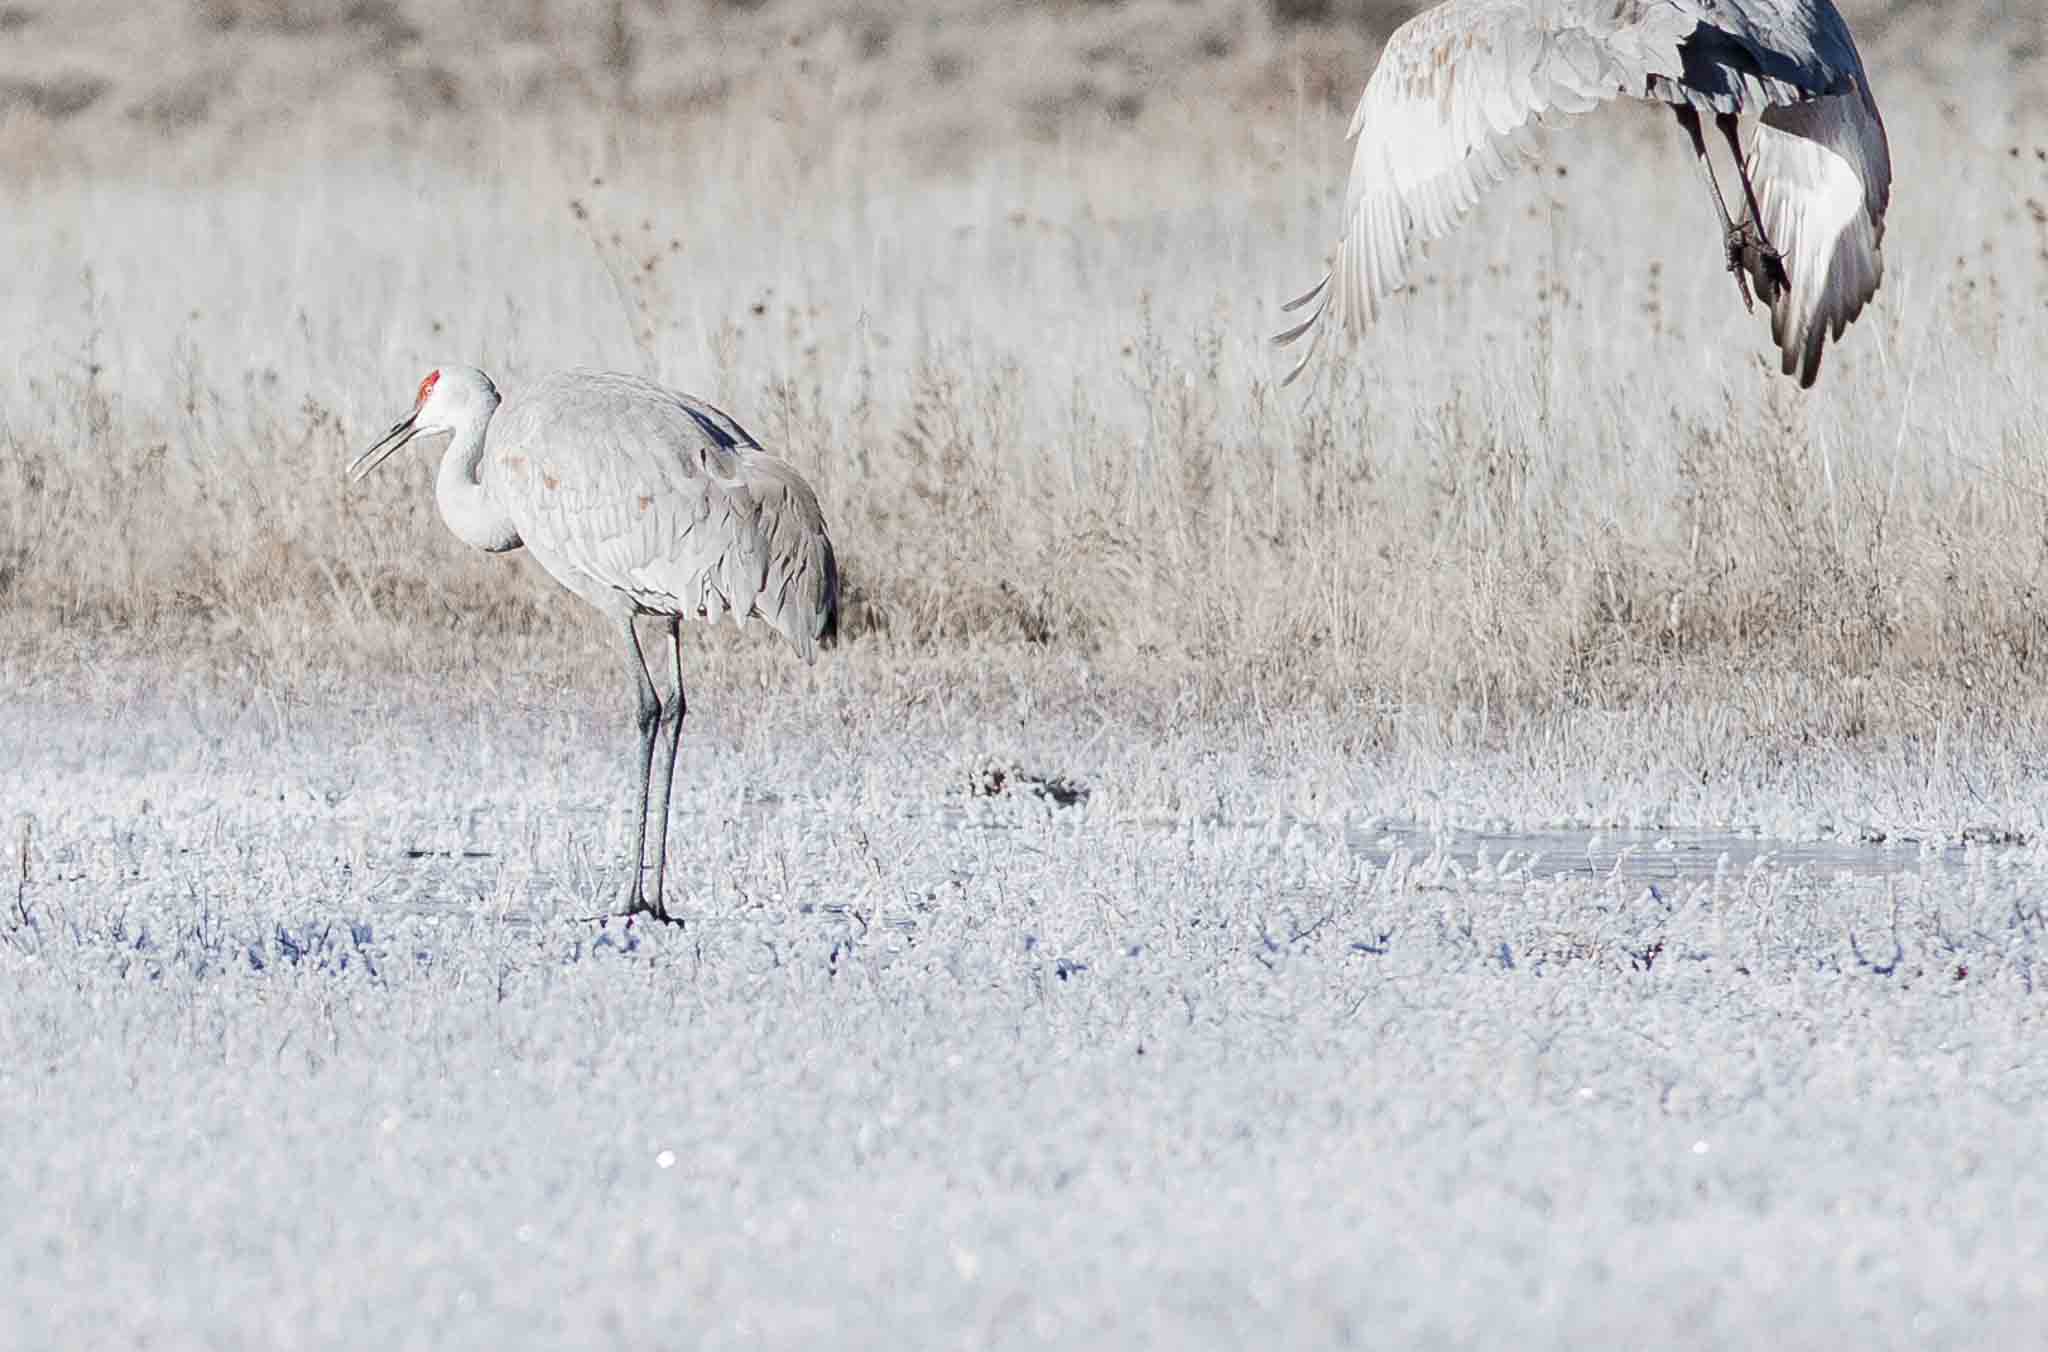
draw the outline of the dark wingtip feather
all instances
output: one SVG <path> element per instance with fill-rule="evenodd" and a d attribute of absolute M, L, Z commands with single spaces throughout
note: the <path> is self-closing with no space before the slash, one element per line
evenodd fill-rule
<path fill-rule="evenodd" d="M 1800 375 L 1800 384 L 1803 389 L 1812 387 L 1816 381 L 1821 364 L 1824 345 L 1822 334 L 1817 331 L 1812 337 L 1804 354 Z"/>

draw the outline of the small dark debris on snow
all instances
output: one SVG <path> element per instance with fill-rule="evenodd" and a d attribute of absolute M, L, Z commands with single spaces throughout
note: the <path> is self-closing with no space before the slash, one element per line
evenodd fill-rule
<path fill-rule="evenodd" d="M 1089 788 L 1059 775 L 1042 775 L 1026 771 L 1014 766 L 986 763 L 977 766 L 969 772 L 969 794 L 974 797 L 999 797 L 1022 791 L 1050 801 L 1056 806 L 1067 807 L 1085 801 L 1090 795 Z"/>

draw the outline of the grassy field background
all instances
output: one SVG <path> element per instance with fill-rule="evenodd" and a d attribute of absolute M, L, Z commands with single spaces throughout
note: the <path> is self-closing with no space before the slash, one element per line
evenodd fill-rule
<path fill-rule="evenodd" d="M 444 359 L 480 363 L 506 387 L 568 364 L 636 368 L 718 401 L 815 478 L 847 566 L 849 635 L 899 654 L 981 642 L 1078 651 L 1128 679 L 1215 679 L 1284 700 L 1366 689 L 1388 703 L 1519 716 L 1564 705 L 1662 702 L 1678 687 L 1740 705 L 1745 675 L 1766 671 L 1815 683 L 1818 734 L 1919 727 L 1932 707 L 2003 720 L 2038 706 L 2048 540 L 2041 318 L 2048 307 L 2048 147 L 2042 17 L 2027 6 L 1848 2 L 1890 126 L 1898 177 L 1883 292 L 1806 395 L 1770 374 L 1767 322 L 1740 310 L 1679 134 L 1660 109 L 1621 107 L 1556 137 L 1550 165 L 1509 185 L 1420 270 L 1414 293 L 1304 390 L 1276 390 L 1278 302 L 1314 280 L 1337 228 L 1345 118 L 1398 6 L 854 4 L 364 3 L 228 0 L 131 6 L 90 0 L 66 10 L 10 5 L 0 56 L 0 146 L 11 269 L 0 280 L 0 608 L 22 659 L 76 642 L 257 665 L 285 689 L 320 671 L 444 670 L 488 643 L 579 673 L 605 637 L 533 568 L 469 555 L 439 528 L 421 467 L 351 491 L 337 468 L 402 410 L 420 373 Z"/>

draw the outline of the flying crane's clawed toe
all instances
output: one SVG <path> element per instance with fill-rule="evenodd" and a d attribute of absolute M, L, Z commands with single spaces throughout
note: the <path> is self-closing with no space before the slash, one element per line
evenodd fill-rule
<path fill-rule="evenodd" d="M 1760 299 L 1767 305 L 1773 305 L 1790 284 L 1781 254 L 1762 233 L 1754 221 L 1746 219 L 1729 228 L 1726 239 L 1727 267 L 1736 279 L 1746 309 L 1753 309 L 1752 288 L 1756 299 Z"/>
<path fill-rule="evenodd" d="M 1729 249 L 1728 270 L 1735 280 L 1746 311 L 1753 313 L 1754 302 L 1750 288 L 1747 271 L 1743 265 L 1740 253 L 1736 245 L 1731 242 Z"/>
<path fill-rule="evenodd" d="M 1766 241 L 1757 252 L 1757 265 L 1751 272 L 1752 280 L 1758 295 L 1766 304 L 1775 305 L 1779 298 L 1790 288 L 1790 280 L 1783 263 L 1781 254 Z"/>

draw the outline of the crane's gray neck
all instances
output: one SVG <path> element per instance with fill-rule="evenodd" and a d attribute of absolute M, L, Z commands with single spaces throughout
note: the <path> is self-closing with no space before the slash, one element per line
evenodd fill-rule
<path fill-rule="evenodd" d="M 437 504 L 446 524 L 456 536 L 470 546 L 490 552 L 501 552 L 521 547 L 522 541 L 514 523 L 481 479 L 487 429 L 496 405 L 495 398 L 457 431 L 443 455 L 436 482 Z"/>

